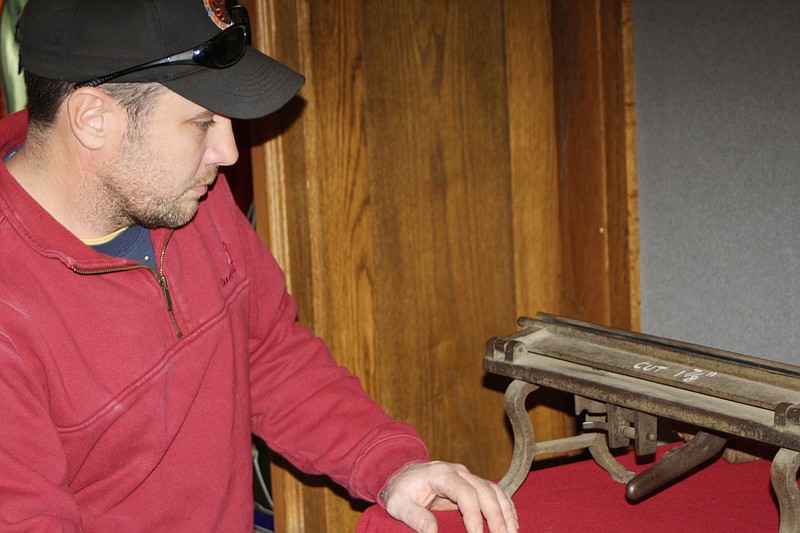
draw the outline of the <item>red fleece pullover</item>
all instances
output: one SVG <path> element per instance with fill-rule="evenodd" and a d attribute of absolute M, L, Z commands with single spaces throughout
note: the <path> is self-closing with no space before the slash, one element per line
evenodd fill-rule
<path fill-rule="evenodd" d="M 252 532 L 251 432 L 261 436 L 271 448 L 305 472 L 326 474 L 358 498 L 374 501 L 389 476 L 407 463 L 428 458 L 425 447 L 409 425 L 389 418 L 365 393 L 356 378 L 333 361 L 326 346 L 295 320 L 295 303 L 286 292 L 283 274 L 236 206 L 222 176 L 202 203 L 194 220 L 178 230 L 152 230 L 158 272 L 125 259 L 104 256 L 82 243 L 47 213 L 19 186 L 3 164 L 0 168 L 0 241 L 4 255 L 0 267 L 0 531 L 35 531 Z M 0 156 L 24 143 L 27 115 L 23 112 L 0 121 Z"/>

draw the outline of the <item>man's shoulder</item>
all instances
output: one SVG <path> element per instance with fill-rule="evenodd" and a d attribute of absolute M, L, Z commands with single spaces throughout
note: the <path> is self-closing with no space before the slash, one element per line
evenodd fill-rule
<path fill-rule="evenodd" d="M 17 148 L 24 142 L 27 132 L 28 114 L 26 109 L 1 118 L 0 123 L 0 157 L 4 156 L 8 152 Z"/>

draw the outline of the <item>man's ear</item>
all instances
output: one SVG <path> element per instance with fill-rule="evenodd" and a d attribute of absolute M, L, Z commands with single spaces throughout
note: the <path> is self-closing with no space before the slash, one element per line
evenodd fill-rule
<path fill-rule="evenodd" d="M 95 87 L 84 87 L 76 90 L 68 96 L 66 107 L 69 126 L 75 138 L 87 149 L 94 150 L 103 148 L 112 139 L 117 135 L 118 128 L 125 126 L 125 114 L 121 107 L 105 92 Z"/>

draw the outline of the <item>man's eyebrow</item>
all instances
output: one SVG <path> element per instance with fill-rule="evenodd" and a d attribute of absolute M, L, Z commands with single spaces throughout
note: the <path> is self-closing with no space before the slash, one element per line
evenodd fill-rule
<path fill-rule="evenodd" d="M 205 109 L 203 109 L 192 115 L 190 120 L 194 120 L 203 119 L 207 120 L 217 115 L 213 112 L 209 110 Z"/>

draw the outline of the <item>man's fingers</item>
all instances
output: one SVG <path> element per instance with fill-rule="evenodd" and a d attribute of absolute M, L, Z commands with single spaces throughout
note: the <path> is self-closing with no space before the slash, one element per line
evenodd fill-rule
<path fill-rule="evenodd" d="M 519 523 L 516 509 L 507 492 L 503 488 L 496 484 L 492 485 L 497 494 L 501 509 L 506 523 L 513 523 L 518 528 Z"/>
<path fill-rule="evenodd" d="M 509 531 L 506 525 L 515 519 L 514 515 L 507 516 L 503 505 L 509 510 L 514 508 L 506 494 L 493 483 L 470 473 L 466 472 L 460 474 L 464 482 L 464 489 L 460 496 L 455 496 L 464 500 L 455 499 L 463 513 L 464 523 L 469 532 L 481 533 L 483 529 L 483 519 L 485 518 L 490 531 L 500 533 Z"/>
<path fill-rule="evenodd" d="M 483 533 L 483 522 L 485 518 L 490 531 L 494 533 L 502 533 L 516 531 L 517 521 L 514 506 L 507 494 L 495 484 L 471 473 L 463 467 L 449 473 L 438 490 L 440 496 L 455 502 L 462 514 L 464 525 L 469 533 Z M 442 503 L 436 502 L 432 508 L 439 509 L 445 508 Z"/>

